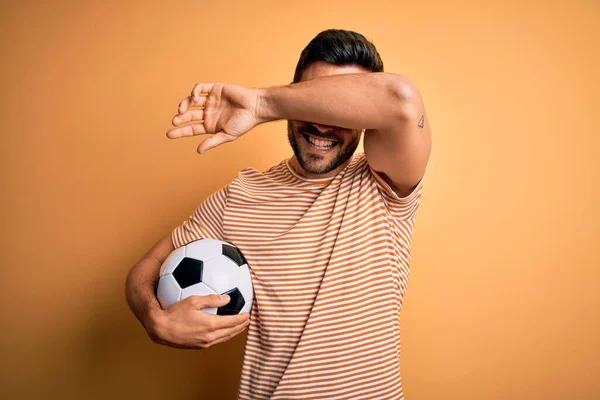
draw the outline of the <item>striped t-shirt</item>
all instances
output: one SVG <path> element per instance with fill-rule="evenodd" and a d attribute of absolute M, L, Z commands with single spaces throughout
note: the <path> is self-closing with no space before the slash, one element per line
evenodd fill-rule
<path fill-rule="evenodd" d="M 200 238 L 208 237 L 231 242 L 242 251 L 250 267 L 255 294 L 244 355 L 238 399 L 403 399 L 400 369 L 400 339 L 399 316 L 409 277 L 410 249 L 416 214 L 420 202 L 424 177 L 408 197 L 399 198 L 380 176 L 368 166 L 363 152 L 354 156 L 350 163 L 334 177 L 311 179 L 302 178 L 284 161 L 262 173 L 251 168 L 243 169 L 231 183 L 209 196 L 188 219 L 172 231 L 172 241 L 176 248 Z"/>

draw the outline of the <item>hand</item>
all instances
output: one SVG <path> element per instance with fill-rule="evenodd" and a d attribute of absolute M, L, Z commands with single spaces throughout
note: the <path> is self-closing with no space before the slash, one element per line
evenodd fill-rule
<path fill-rule="evenodd" d="M 259 90 L 236 85 L 219 83 L 197 83 L 193 89 L 190 96 L 186 97 L 180 102 L 177 115 L 173 118 L 172 123 L 176 128 L 167 131 L 167 137 L 171 139 L 202 134 L 214 134 L 202 142 L 198 148 L 198 153 L 202 153 L 221 144 L 235 140 L 258 124 L 258 120 L 256 116 L 258 104 Z M 183 127 L 178 127 L 179 125 L 190 121 L 194 123 Z M 201 109 L 190 108 L 197 106 Z"/>
<path fill-rule="evenodd" d="M 221 300 L 219 295 L 210 295 L 206 296 L 190 296 L 174 304 L 166 310 L 157 310 L 149 316 L 149 321 L 145 325 L 152 340 L 157 343 L 183 349 L 204 349 L 229 340 L 244 331 L 249 323 L 249 314 L 245 313 L 231 316 L 222 316 L 210 314 L 200 310 L 204 308 L 225 306 L 229 301 L 229 297 L 225 300 Z"/>

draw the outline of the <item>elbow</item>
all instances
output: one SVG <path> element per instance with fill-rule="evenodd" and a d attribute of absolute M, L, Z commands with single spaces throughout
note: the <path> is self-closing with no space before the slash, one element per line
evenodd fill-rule
<path fill-rule="evenodd" d="M 424 108 L 421 96 L 416 88 L 412 83 L 409 82 L 404 84 L 397 84 L 395 89 L 396 93 L 395 95 L 398 106 L 396 108 L 396 123 L 405 124 L 418 119 L 418 118 L 424 114 Z"/>
<path fill-rule="evenodd" d="M 412 81 L 405 76 L 401 75 L 395 75 L 394 78 L 395 78 L 392 85 L 393 89 L 394 97 L 402 101 L 407 101 L 418 95 L 418 91 L 416 87 Z"/>

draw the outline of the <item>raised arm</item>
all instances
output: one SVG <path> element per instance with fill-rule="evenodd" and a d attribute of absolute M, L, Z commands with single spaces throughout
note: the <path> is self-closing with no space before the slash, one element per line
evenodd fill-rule
<path fill-rule="evenodd" d="M 258 124 L 281 119 L 303 121 L 355 130 L 365 129 L 365 152 L 369 165 L 383 177 L 401 198 L 409 193 L 423 176 L 431 151 L 431 133 L 421 96 L 415 86 L 404 76 L 395 74 L 362 72 L 358 73 L 341 73 L 313 78 L 285 86 L 258 89 L 223 83 L 199 83 L 195 85 L 190 96 L 183 99 L 173 120 L 174 129 L 167 132 L 167 136 L 172 139 L 203 134 L 213 134 L 197 148 L 200 153 L 240 137 Z"/>
<path fill-rule="evenodd" d="M 420 94 L 414 85 L 405 76 L 388 73 L 367 73 L 347 74 L 341 74 L 320 77 L 281 87 L 274 87 L 261 90 L 258 109 L 261 111 L 258 117 L 261 122 L 279 119 L 299 120 L 352 129 L 366 129 L 364 139 L 365 155 L 370 166 L 382 176 L 401 197 L 410 193 L 423 176 L 429 158 L 431 146 L 431 133 Z"/>

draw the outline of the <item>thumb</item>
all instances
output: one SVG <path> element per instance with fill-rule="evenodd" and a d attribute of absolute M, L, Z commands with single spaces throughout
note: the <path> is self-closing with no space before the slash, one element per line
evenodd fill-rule
<path fill-rule="evenodd" d="M 200 155 L 208 150 L 228 142 L 232 141 L 236 138 L 222 131 L 216 133 L 212 136 L 204 140 L 199 146 L 197 151 Z"/>
<path fill-rule="evenodd" d="M 222 296 L 215 294 L 209 295 L 198 295 L 190 296 L 190 300 L 192 304 L 193 308 L 198 309 L 207 308 L 218 307 L 226 305 L 230 301 L 230 297 L 226 295 Z"/>

